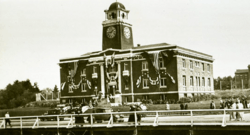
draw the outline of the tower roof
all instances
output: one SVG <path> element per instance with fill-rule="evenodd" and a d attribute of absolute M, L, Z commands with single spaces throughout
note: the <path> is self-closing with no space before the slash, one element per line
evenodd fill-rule
<path fill-rule="evenodd" d="M 121 9 L 125 10 L 125 6 L 121 3 L 119 2 L 115 2 L 111 4 L 109 8 L 109 10 L 114 10 Z"/>

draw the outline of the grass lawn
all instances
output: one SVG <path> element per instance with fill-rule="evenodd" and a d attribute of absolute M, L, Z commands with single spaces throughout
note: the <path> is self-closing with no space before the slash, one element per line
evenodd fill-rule
<path fill-rule="evenodd" d="M 22 108 L 8 109 L 0 110 L 0 117 L 4 117 L 6 112 L 8 111 L 11 117 L 18 116 L 30 116 L 41 115 L 47 111 L 47 110 L 51 110 L 53 108 L 47 107 L 28 107 L 26 108 Z"/>
<path fill-rule="evenodd" d="M 0 110 L 0 117 L 4 117 L 4 114 L 8 111 L 9 111 L 11 116 L 28 116 L 37 115 L 41 115 L 48 110 L 53 109 L 49 107 L 27 107 L 25 108 L 8 109 Z M 224 96 L 243 95 L 244 95 L 250 99 L 250 89 L 247 89 L 243 90 L 217 90 L 215 91 L 215 95 L 220 98 Z M 203 101 L 188 103 L 188 109 L 210 109 L 210 104 L 211 100 L 206 100 L 208 101 Z M 152 105 L 147 105 L 148 110 L 165 110 L 166 108 L 165 104 L 156 104 Z M 130 107 L 128 106 L 120 106 L 118 107 L 112 107 L 114 111 L 117 111 L 118 109 L 121 111 L 129 111 Z M 180 108 L 180 104 L 170 104 L 170 109 L 173 110 L 179 110 Z M 215 99 L 217 100 L 212 100 L 215 102 L 217 110 L 218 108 L 219 110 L 219 99 Z"/>

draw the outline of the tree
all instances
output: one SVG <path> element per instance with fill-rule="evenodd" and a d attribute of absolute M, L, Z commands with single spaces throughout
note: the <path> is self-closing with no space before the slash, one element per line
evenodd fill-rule
<path fill-rule="evenodd" d="M 33 88 L 33 92 L 40 92 L 40 90 L 38 86 L 37 82 L 35 82 Z"/>
<path fill-rule="evenodd" d="M 58 89 L 56 84 L 53 91 L 56 93 L 58 92 Z"/>
<path fill-rule="evenodd" d="M 33 101 L 35 101 L 35 94 L 37 93 L 37 89 L 39 92 L 39 88 L 37 87 L 37 83 L 32 86 L 29 79 L 28 79 L 24 81 L 20 81 L 16 80 L 13 84 L 9 84 L 7 85 L 5 90 L 0 91 L 0 108 L 2 109 L 9 108 L 13 108 L 25 105 L 27 103 Z"/>

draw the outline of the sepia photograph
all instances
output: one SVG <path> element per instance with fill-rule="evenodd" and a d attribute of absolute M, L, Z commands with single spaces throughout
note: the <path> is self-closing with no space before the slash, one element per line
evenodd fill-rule
<path fill-rule="evenodd" d="M 250 21 L 250 0 L 150 0 L 28 0 L 0 0 L 0 77 L 0 135 L 7 135 L 144 135 L 164 134 L 169 135 L 249 135 L 250 117 Z"/>

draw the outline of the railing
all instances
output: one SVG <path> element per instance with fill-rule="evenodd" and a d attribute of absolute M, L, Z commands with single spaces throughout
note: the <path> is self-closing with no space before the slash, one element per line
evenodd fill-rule
<path fill-rule="evenodd" d="M 59 115 L 37 116 L 10 117 L 12 128 L 45 128 L 43 127 L 50 128 L 70 128 L 75 127 L 79 125 L 85 127 L 105 127 L 109 128 L 113 127 L 132 126 L 136 127 L 139 126 L 179 126 L 183 125 L 192 127 L 197 125 L 201 125 L 205 126 L 210 125 L 219 125 L 223 127 L 228 125 L 235 126 L 239 125 L 250 126 L 250 109 L 206 109 L 204 110 L 173 110 L 165 111 L 167 110 L 157 111 L 138 111 L 122 112 L 100 113 L 93 113 L 75 114 Z M 230 121 L 234 115 L 240 115 L 244 112 L 244 117 L 242 117 L 242 121 L 233 120 L 235 121 Z M 0 120 L 0 129 L 4 129 L 8 127 L 5 126 L 5 118 L 1 117 Z M 83 122 L 77 122 L 77 118 L 82 118 Z M 56 121 L 48 121 L 52 119 Z"/>

